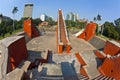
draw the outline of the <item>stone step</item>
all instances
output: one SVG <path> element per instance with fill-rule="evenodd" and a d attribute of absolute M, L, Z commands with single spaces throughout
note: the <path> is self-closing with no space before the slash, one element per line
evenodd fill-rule
<path fill-rule="evenodd" d="M 95 78 L 91 80 L 115 80 L 112 78 L 107 76 L 101 75 L 99 75 Z"/>
<path fill-rule="evenodd" d="M 64 78 L 62 77 L 49 77 L 51 76 L 47 77 L 48 76 L 44 77 L 40 77 L 35 80 L 64 80 Z"/>
<path fill-rule="evenodd" d="M 81 74 L 78 74 L 78 79 L 81 80 L 88 80 L 89 78 Z"/>

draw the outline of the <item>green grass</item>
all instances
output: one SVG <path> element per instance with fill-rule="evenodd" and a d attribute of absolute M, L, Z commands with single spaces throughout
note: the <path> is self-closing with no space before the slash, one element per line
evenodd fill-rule
<path fill-rule="evenodd" d="M 111 39 L 103 35 L 98 34 L 98 36 L 106 40 L 110 40 Z"/>
<path fill-rule="evenodd" d="M 71 27 L 67 26 L 68 29 L 75 30 L 82 30 L 79 28 L 75 27 Z"/>
<path fill-rule="evenodd" d="M 12 35 L 17 33 L 23 31 L 23 29 L 19 29 L 14 31 L 13 30 Z M 4 37 L 0 36 L 0 40 L 7 37 L 11 36 L 10 33 L 6 33 Z"/>

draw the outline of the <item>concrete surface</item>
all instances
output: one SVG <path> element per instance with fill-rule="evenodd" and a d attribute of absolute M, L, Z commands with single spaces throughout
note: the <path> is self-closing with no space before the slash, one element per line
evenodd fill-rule
<path fill-rule="evenodd" d="M 71 32 L 70 34 L 69 32 L 69 36 L 72 48 L 70 54 L 68 54 L 65 52 L 64 52 L 61 54 L 57 54 L 56 47 L 57 47 L 56 42 L 56 34 L 55 30 L 51 30 L 53 31 L 45 31 L 45 34 L 42 36 L 37 37 L 32 39 L 27 43 L 27 47 L 29 55 L 28 61 L 24 62 L 21 70 L 17 68 L 11 72 L 7 74 L 6 79 L 8 80 L 9 77 L 9 80 L 21 80 L 21 76 L 22 77 L 24 73 L 23 69 L 30 77 L 30 80 L 87 80 L 89 79 L 80 74 L 80 69 L 81 65 L 80 64 L 75 56 L 75 53 L 78 52 L 80 54 L 87 64 L 88 65 L 84 66 L 85 69 L 90 77 L 90 78 L 94 78 L 99 75 L 99 73 L 97 69 L 98 63 L 99 65 L 99 59 L 98 61 L 93 51 L 97 49 L 90 44 L 91 43 L 84 41 L 86 40 L 75 38 L 77 37 L 72 36 Z M 0 46 L 1 56 L 5 56 L 4 57 L 0 57 L 0 80 L 2 77 L 4 80 L 6 72 L 6 70 L 5 69 L 7 65 L 5 61 L 7 61 L 7 59 L 8 55 L 4 55 L 8 53 L 8 51 L 6 48 L 5 44 L 10 45 L 10 43 L 2 43 L 2 41 L 0 41 Z M 33 67 L 32 69 L 28 70 L 27 69 L 28 65 L 29 67 L 30 62 L 34 62 L 35 59 L 43 56 L 46 54 L 42 54 L 47 50 L 50 50 L 50 54 L 49 56 L 48 63 L 41 64 L 37 67 Z M 13 39 L 8 39 L 13 41 L 16 39 L 20 37 L 20 36 L 18 37 L 13 37 Z M 14 78 L 14 75 L 16 75 L 18 76 Z M 5 64 L 1 63 L 1 62 L 5 62 Z M 7 39 L 4 41 L 8 41 Z"/>
<path fill-rule="evenodd" d="M 89 43 L 93 45 L 96 49 L 102 50 L 104 47 L 106 43 L 106 41 L 105 40 L 100 38 L 100 37 L 95 36 L 94 38 L 93 36 L 93 38 L 89 40 Z"/>
<path fill-rule="evenodd" d="M 62 73 L 61 66 L 60 64 L 41 64 L 43 65 L 39 65 L 38 68 L 33 69 L 28 71 L 29 74 L 31 74 L 31 80 L 36 80 L 34 79 L 39 80 L 64 80 Z"/>
<path fill-rule="evenodd" d="M 68 75 L 69 77 L 69 79 L 74 80 L 76 77 L 76 80 L 80 77 L 76 74 L 81 73 L 79 72 L 80 68 L 80 65 L 75 56 L 75 53 L 78 52 L 80 53 L 85 60 L 85 62 L 89 65 L 85 67 L 87 68 L 86 69 L 88 73 L 91 78 L 94 77 L 95 77 L 100 73 L 97 70 L 97 63 L 96 56 L 94 54 L 94 50 L 96 50 L 96 48 L 95 48 L 89 43 L 82 39 L 79 39 L 73 36 L 71 35 L 73 34 L 69 34 L 69 36 L 71 44 L 72 47 L 71 52 L 70 54 L 66 54 L 64 51 L 62 55 L 61 53 L 60 55 L 56 53 L 56 32 L 54 31 L 50 32 L 52 31 L 46 31 L 46 34 L 43 36 L 38 37 L 33 39 L 29 42 L 27 43 L 27 47 L 28 51 L 33 51 L 33 53 L 35 53 L 34 51 L 38 52 L 41 51 L 45 51 L 47 49 L 51 50 L 51 55 L 49 57 L 49 63 L 60 64 L 62 66 L 62 70 L 64 78 L 68 79 Z M 38 54 L 37 52 L 36 54 Z"/>
<path fill-rule="evenodd" d="M 24 76 L 24 71 L 18 68 L 16 68 L 16 69 L 7 74 L 5 80 L 23 80 Z"/>

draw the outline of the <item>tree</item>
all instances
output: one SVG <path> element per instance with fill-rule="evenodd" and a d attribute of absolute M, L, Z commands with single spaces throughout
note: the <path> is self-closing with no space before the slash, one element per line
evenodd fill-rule
<path fill-rule="evenodd" d="M 112 38 L 118 40 L 119 39 L 119 35 L 115 28 L 114 24 L 111 22 L 105 22 L 104 25 L 105 27 L 103 31 L 103 35 L 108 36 L 106 37 Z"/>
<path fill-rule="evenodd" d="M 15 18 L 15 14 L 16 14 L 18 10 L 19 9 L 15 6 L 12 11 L 13 15 L 13 30 L 15 30 L 14 22 Z"/>
<path fill-rule="evenodd" d="M 114 21 L 115 25 L 118 27 L 120 27 L 120 18 L 119 18 L 115 20 Z"/>
<path fill-rule="evenodd" d="M 1 21 L 0 24 L 2 22 L 3 16 L 1 13 L 0 16 Z"/>
<path fill-rule="evenodd" d="M 115 26 L 117 33 L 118 31 L 119 37 L 120 40 L 120 18 L 119 18 L 115 20 L 114 21 L 116 28 Z"/>
<path fill-rule="evenodd" d="M 104 33 L 103 32 L 103 26 L 99 23 L 98 27 L 98 31 L 97 29 L 98 33 L 100 32 L 100 34 Z M 98 20 L 96 21 L 101 21 L 101 15 L 99 13 L 96 18 Z M 100 31 L 99 30 L 100 28 Z"/>
<path fill-rule="evenodd" d="M 36 26 L 37 25 L 42 22 L 40 19 L 41 18 L 35 18 L 34 20 L 33 18 L 33 22 Z"/>
<path fill-rule="evenodd" d="M 93 19 L 96 23 L 97 19 L 95 16 Z"/>
<path fill-rule="evenodd" d="M 97 20 L 100 21 L 101 21 L 101 15 L 98 14 L 97 16 Z"/>
<path fill-rule="evenodd" d="M 86 23 L 87 22 L 81 22 L 77 21 L 75 22 L 71 20 L 65 20 L 65 21 L 67 28 L 70 28 L 75 27 L 81 29 L 85 27 Z M 70 23 L 71 23 L 71 24 L 70 25 Z"/>

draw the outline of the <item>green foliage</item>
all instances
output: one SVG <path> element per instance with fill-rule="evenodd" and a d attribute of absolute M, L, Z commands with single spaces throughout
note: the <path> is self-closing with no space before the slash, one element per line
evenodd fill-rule
<path fill-rule="evenodd" d="M 19 9 L 15 6 L 12 11 L 13 14 L 17 13 L 18 10 Z"/>
<path fill-rule="evenodd" d="M 103 35 L 108 36 L 106 37 L 112 38 L 118 40 L 119 39 L 119 35 L 115 28 L 114 24 L 111 22 L 105 22 L 104 25 Z"/>
<path fill-rule="evenodd" d="M 97 16 L 97 20 L 100 21 L 101 21 L 101 15 L 99 13 Z"/>
<path fill-rule="evenodd" d="M 6 33 L 9 33 L 11 35 L 13 32 L 13 23 L 12 25 L 13 21 L 14 20 L 9 20 L 5 21 L 1 21 L 3 22 L 0 24 L 0 36 L 4 37 Z M 22 28 L 22 24 L 23 20 L 22 19 L 18 21 L 15 20 L 14 22 L 15 24 L 15 29 L 17 30 Z"/>
<path fill-rule="evenodd" d="M 92 19 L 95 21 L 97 21 L 97 18 L 95 17 Z"/>
<path fill-rule="evenodd" d="M 96 24 L 96 35 L 98 35 L 99 34 L 98 29 L 98 24 Z"/>
<path fill-rule="evenodd" d="M 33 19 L 33 23 L 36 25 L 37 25 L 42 22 L 40 19 L 41 18 L 35 18 L 37 19 Z"/>
<path fill-rule="evenodd" d="M 119 18 L 115 20 L 114 21 L 114 22 L 116 26 L 116 27 L 120 27 L 120 18 Z"/>
<path fill-rule="evenodd" d="M 86 23 L 85 22 L 81 22 L 77 21 L 75 22 L 71 20 L 65 20 L 66 26 L 68 26 L 68 28 L 75 27 L 81 29 L 85 27 Z"/>
<path fill-rule="evenodd" d="M 1 20 L 3 17 L 3 15 L 1 13 L 0 16 Z"/>
<path fill-rule="evenodd" d="M 52 18 L 53 17 L 49 17 L 46 21 L 47 21 L 49 26 L 53 26 L 57 24 Z"/>
<path fill-rule="evenodd" d="M 101 15 L 99 13 L 97 16 L 93 18 L 93 21 L 101 21 Z"/>
<path fill-rule="evenodd" d="M 15 30 L 15 20 L 14 22 L 15 18 L 15 14 L 17 13 L 18 9 L 15 5 L 12 11 L 14 17 L 13 22 L 13 30 Z"/>

